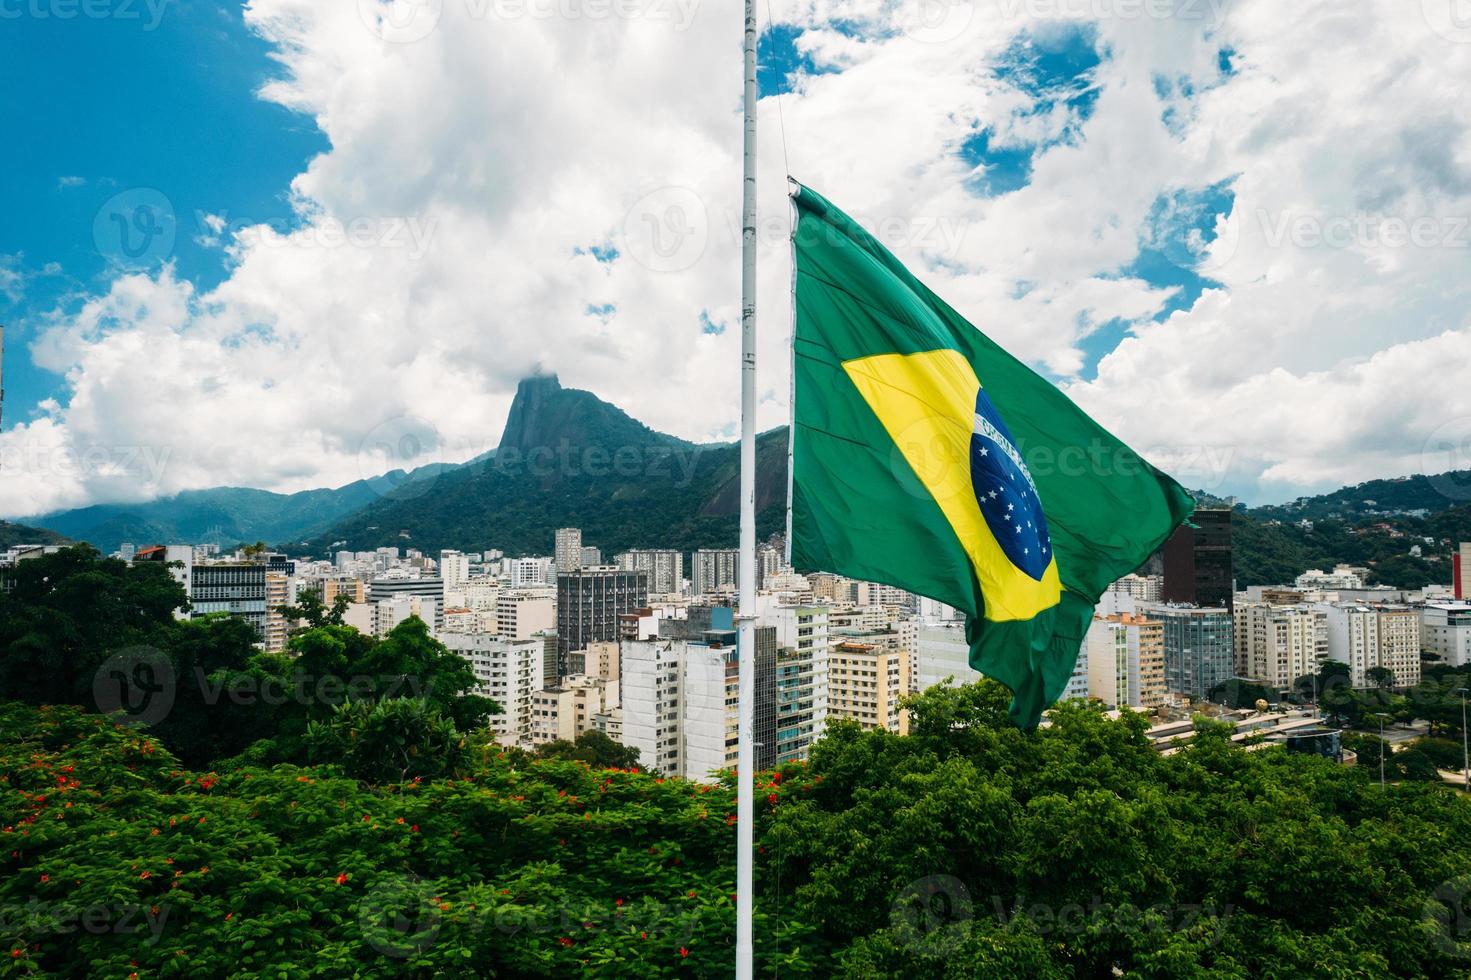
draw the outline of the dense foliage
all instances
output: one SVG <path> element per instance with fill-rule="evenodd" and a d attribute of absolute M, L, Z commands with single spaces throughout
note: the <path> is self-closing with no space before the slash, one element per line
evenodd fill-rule
<path fill-rule="evenodd" d="M 1471 471 L 1461 470 L 1437 474 L 1421 474 L 1389 479 L 1379 479 L 1343 487 L 1321 495 L 1300 497 L 1283 505 L 1265 505 L 1253 509 L 1261 517 L 1291 520 L 1335 517 L 1357 519 L 1419 511 L 1438 512 L 1453 504 L 1471 501 Z"/>
<path fill-rule="evenodd" d="M 162 566 L 127 566 L 80 547 L 22 563 L 0 605 L 0 935 L 9 946 L 0 971 L 11 976 L 725 976 L 733 961 L 734 780 L 707 786 L 638 771 L 628 751 L 595 734 L 530 753 L 496 747 L 484 727 L 496 705 L 472 693 L 472 671 L 411 618 L 379 642 L 335 621 L 335 611 L 307 598 L 289 656 L 257 653 L 248 627 L 232 618 L 173 619 L 183 593 Z M 1192 743 L 1165 757 L 1148 742 L 1142 717 L 1064 704 L 1042 731 L 1022 734 L 1006 720 L 1007 691 L 995 684 L 929 691 L 911 701 L 908 737 L 833 723 L 806 763 L 757 774 L 757 943 L 762 974 L 873 977 L 1465 976 L 1470 967 L 1471 807 L 1436 771 L 1456 767 L 1466 673 L 1435 667 L 1416 688 L 1347 689 L 1345 665 L 1330 662 L 1301 689 L 1347 725 L 1429 718 L 1432 736 L 1390 755 L 1374 735 L 1348 735 L 1359 766 L 1229 741 L 1230 726 L 1201 721 Z"/>
<path fill-rule="evenodd" d="M 1400 515 L 1390 518 L 1316 519 L 1309 528 L 1290 523 L 1273 523 L 1263 518 L 1258 509 L 1233 515 L 1233 562 L 1238 587 L 1292 583 L 1296 576 L 1310 568 L 1330 569 L 1340 562 L 1369 568 L 1371 583 L 1416 590 L 1428 584 L 1451 584 L 1451 555 L 1459 541 L 1471 539 L 1471 507 L 1462 506 L 1423 518 Z M 1410 549 L 1418 545 L 1422 553 L 1420 557 L 1411 556 Z"/>
<path fill-rule="evenodd" d="M 250 748 L 256 761 L 307 761 L 309 726 L 350 721 L 338 709 L 349 700 L 374 703 L 401 698 L 420 699 L 459 731 L 472 732 L 500 707 L 473 691 L 478 684 L 468 663 L 432 637 L 422 621 L 411 617 L 380 641 L 332 621 L 333 613 L 307 600 L 303 609 L 317 625 L 292 635 L 288 654 L 262 653 L 254 647 L 255 633 L 244 621 L 222 615 L 177 621 L 173 611 L 186 604 L 183 589 L 159 563 L 128 564 L 77 546 L 19 564 L 9 593 L 0 592 L 0 698 L 35 704 L 73 704 L 106 711 L 122 709 L 130 719 L 148 723 L 156 739 L 190 765 L 207 765 Z M 329 744 L 324 729 L 314 736 L 318 754 Z"/>
<path fill-rule="evenodd" d="M 1276 750 L 1246 751 L 1206 723 L 1188 748 L 1164 758 L 1146 742 L 1140 717 L 1114 721 L 1079 705 L 1058 709 L 1053 725 L 1028 736 L 1008 725 L 1004 690 L 987 684 L 919 696 L 907 738 L 839 723 L 816 747 L 811 762 L 758 775 L 757 970 L 795 976 L 933 977 L 1022 976 L 1465 976 L 1471 952 L 1464 902 L 1471 879 L 1471 804 L 1439 785 L 1409 782 L 1379 789 L 1376 772 Z M 183 976 L 506 975 L 722 976 L 732 968 L 734 802 L 731 784 L 709 786 L 567 760 L 534 760 L 474 745 L 468 771 L 456 778 L 354 779 L 339 764 L 260 766 L 238 761 L 202 771 L 185 768 L 147 732 L 78 709 L 0 707 L 0 816 L 5 842 L 1 893 L 9 975 Z"/>

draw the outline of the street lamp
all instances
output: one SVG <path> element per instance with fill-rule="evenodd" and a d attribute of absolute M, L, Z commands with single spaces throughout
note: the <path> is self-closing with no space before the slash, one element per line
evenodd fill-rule
<path fill-rule="evenodd" d="M 1385 777 L 1385 759 L 1388 753 L 1388 747 L 1384 739 L 1383 729 L 1385 717 L 1390 717 L 1385 713 L 1379 712 L 1374 715 L 1377 719 L 1379 723 L 1379 740 L 1381 790 L 1385 790 L 1386 786 Z"/>
<path fill-rule="evenodd" d="M 1455 693 L 1460 694 L 1462 705 L 1463 760 L 1463 769 L 1465 780 L 1465 789 L 1471 793 L 1471 747 L 1468 747 L 1467 720 L 1467 698 L 1468 692 L 1467 688 L 1457 688 Z"/>

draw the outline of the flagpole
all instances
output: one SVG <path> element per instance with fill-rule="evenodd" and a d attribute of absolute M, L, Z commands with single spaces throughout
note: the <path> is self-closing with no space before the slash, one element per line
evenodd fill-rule
<path fill-rule="evenodd" d="M 739 558 L 738 577 L 738 753 L 737 866 L 736 889 L 737 907 L 736 980 L 750 980 L 753 973 L 754 947 L 753 943 L 754 757 L 753 732 L 755 669 L 754 626 L 755 592 L 755 498 L 756 330 L 755 305 L 756 283 L 756 123 L 757 101 L 756 75 L 757 31 L 755 0 L 745 0 L 744 43 L 744 139 L 743 154 L 741 316 L 742 361 L 741 366 L 741 441 Z"/>

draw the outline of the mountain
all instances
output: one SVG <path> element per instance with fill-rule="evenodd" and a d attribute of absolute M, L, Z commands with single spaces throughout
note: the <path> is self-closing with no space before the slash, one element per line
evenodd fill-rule
<path fill-rule="evenodd" d="M 482 550 L 494 547 L 512 554 L 551 553 L 555 527 L 578 526 L 588 544 L 601 547 L 607 555 L 635 546 L 690 549 L 734 545 L 738 535 L 739 444 L 697 445 L 651 429 L 587 391 L 563 388 L 554 376 L 524 380 L 518 387 L 498 448 L 486 457 L 437 476 L 430 491 L 412 486 L 373 502 L 307 541 L 308 549 L 325 553 L 340 548 L 364 550 L 380 546 L 408 546 L 431 552 L 443 548 Z M 783 427 L 758 436 L 758 533 L 769 534 L 782 528 L 785 518 L 787 432 Z"/>
<path fill-rule="evenodd" d="M 562 387 L 555 375 L 520 382 L 496 450 L 463 465 L 436 464 L 338 487 L 286 495 L 241 488 L 202 489 L 143 504 L 104 505 L 45 515 L 33 522 L 109 552 L 123 542 L 267 541 L 299 554 L 398 546 L 424 550 L 497 548 L 512 554 L 549 554 L 556 527 L 575 526 L 608 555 L 630 547 L 734 547 L 738 535 L 739 451 L 736 443 L 700 445 L 656 431 L 588 391 Z M 1240 586 L 1288 581 L 1308 567 L 1330 567 L 1339 561 L 1367 565 L 1376 581 L 1408 588 L 1449 581 L 1450 553 L 1459 540 L 1471 540 L 1471 471 L 1371 481 L 1282 505 L 1252 507 L 1236 504 L 1236 577 Z M 764 536 L 783 529 L 788 431 L 783 427 L 758 435 L 758 534 Z M 1204 506 L 1230 506 L 1235 502 L 1196 492 Z"/>
<path fill-rule="evenodd" d="M 529 453 L 540 447 L 576 446 L 689 448 L 694 444 L 653 430 L 615 406 L 584 390 L 563 388 L 555 375 L 526 378 L 519 383 L 497 451 L 501 453 Z"/>
<path fill-rule="evenodd" d="M 1317 496 L 1303 497 L 1282 505 L 1265 505 L 1253 508 L 1251 512 L 1260 517 L 1290 520 L 1334 518 L 1351 519 L 1410 514 L 1420 516 L 1418 512 L 1434 514 L 1471 502 L 1471 469 L 1437 474 L 1419 474 L 1389 479 L 1372 480 Z"/>
<path fill-rule="evenodd" d="M 222 487 L 189 491 L 143 503 L 98 505 L 41 515 L 34 522 L 71 539 L 88 542 L 105 553 L 116 550 L 124 541 L 138 544 L 168 542 L 214 542 L 226 545 L 242 542 L 293 542 L 347 515 L 388 493 L 429 481 L 447 468 L 444 464 L 432 464 L 407 473 L 401 470 L 331 489 L 314 489 L 286 495 L 252 488 Z"/>
<path fill-rule="evenodd" d="M 7 549 L 19 544 L 59 544 L 66 543 L 67 539 L 54 531 L 0 520 L 0 549 Z"/>

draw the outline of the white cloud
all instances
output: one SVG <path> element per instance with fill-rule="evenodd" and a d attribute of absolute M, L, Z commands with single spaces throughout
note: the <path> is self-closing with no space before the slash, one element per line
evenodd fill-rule
<path fill-rule="evenodd" d="M 1444 39 L 1401 4 L 1178 0 L 1175 17 L 1127 16 L 1159 5 L 1017 1 L 952 5 L 937 23 L 922 3 L 774 2 L 777 19 L 807 28 L 796 47 L 827 73 L 801 78 L 791 93 L 762 103 L 761 425 L 784 421 L 787 385 L 786 168 L 871 225 L 946 298 L 1016 353 L 1065 378 L 1084 371 L 1086 334 L 1116 318 L 1135 329 L 1072 394 L 1134 444 L 1178 465 L 1186 482 L 1285 496 L 1309 486 L 1418 469 L 1421 447 L 1445 416 L 1471 416 L 1454 368 L 1471 358 L 1465 247 L 1453 244 L 1453 221 L 1471 212 L 1469 109 L 1446 95 L 1445 78 L 1467 77 L 1471 47 Z M 412 43 L 387 43 L 363 23 L 374 4 L 253 0 L 245 19 L 272 43 L 285 72 L 259 95 L 314 117 L 331 142 L 289 188 L 302 225 L 287 235 L 213 215 L 200 226 L 230 254 L 232 274 L 203 296 L 169 272 L 122 277 L 72 315 L 58 315 L 35 343 L 36 362 L 65 373 L 71 396 L 0 438 L 0 513 L 15 514 L 226 483 L 289 490 L 351 481 L 381 461 L 363 448 L 394 426 L 433 427 L 419 461 L 469 458 L 496 441 L 516 379 L 539 367 L 608 398 L 655 427 L 696 439 L 727 433 L 736 414 L 739 331 L 703 332 L 701 321 L 738 322 L 740 17 L 733 4 L 642 3 L 642 18 L 513 16 L 490 0 L 443 0 L 427 34 Z M 1151 321 L 1176 291 L 1121 274 L 1155 232 L 1159 199 L 1231 180 L 1237 204 L 1208 260 L 1219 287 L 1161 324 Z M 1064 113 L 1027 114 L 1031 98 L 993 70 L 1020 34 L 1056 20 L 1089 22 L 1105 51 L 1093 115 L 1070 140 Z M 960 144 L 988 125 L 1012 139 L 1042 140 L 1028 187 L 991 199 L 970 193 Z M 1433 245 L 1390 248 L 1355 232 L 1330 247 L 1311 244 L 1311 229 L 1362 213 L 1437 220 Z M 602 263 L 585 250 L 611 241 L 621 256 Z M 1235 49 L 1229 78 L 1217 68 L 1222 46 Z"/>
<path fill-rule="evenodd" d="M 21 264 L 23 256 L 17 255 L 9 255 L 0 253 L 0 294 L 12 303 L 19 302 L 24 294 L 27 276 Z"/>

